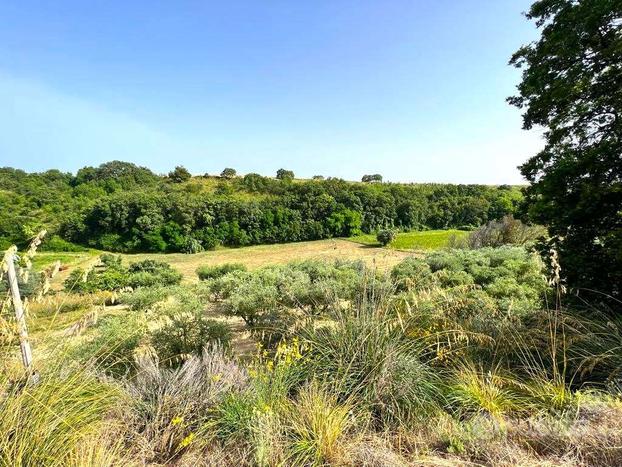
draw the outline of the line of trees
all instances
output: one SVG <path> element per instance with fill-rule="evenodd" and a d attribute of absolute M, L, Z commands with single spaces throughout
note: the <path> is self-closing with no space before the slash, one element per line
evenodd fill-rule
<path fill-rule="evenodd" d="M 75 176 L 57 171 L 30 173 L 8 168 L 0 169 L 0 203 L 0 225 L 0 243 L 23 242 L 43 224 L 56 233 L 56 245 L 61 240 L 112 251 L 195 251 L 212 248 L 219 244 L 231 246 L 311 240 L 345 236 L 395 227 L 410 229 L 474 227 L 516 211 L 522 197 L 519 189 L 508 186 L 496 187 L 477 185 L 415 184 L 360 184 L 332 178 L 291 183 L 292 172 L 283 171 L 278 179 L 251 174 L 240 177 L 163 177 L 129 163 L 114 161 L 95 168 L 82 168 Z"/>

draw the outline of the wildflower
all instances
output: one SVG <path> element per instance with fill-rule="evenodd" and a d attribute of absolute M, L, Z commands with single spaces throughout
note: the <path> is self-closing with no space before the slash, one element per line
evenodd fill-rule
<path fill-rule="evenodd" d="M 191 444 L 195 437 L 195 433 L 191 433 L 185 437 L 181 442 L 179 446 L 180 450 L 182 448 L 184 448 Z"/>
<path fill-rule="evenodd" d="M 175 426 L 181 424 L 183 421 L 184 420 L 183 417 L 179 416 L 173 418 L 171 422 L 172 425 Z"/>

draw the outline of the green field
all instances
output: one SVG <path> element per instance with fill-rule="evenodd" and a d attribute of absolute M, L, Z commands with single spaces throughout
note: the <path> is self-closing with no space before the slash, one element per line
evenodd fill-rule
<path fill-rule="evenodd" d="M 448 246 L 451 238 L 464 238 L 469 232 L 460 230 L 430 230 L 428 231 L 418 231 L 398 233 L 394 241 L 389 244 L 388 248 L 399 250 L 430 250 L 444 248 Z M 350 237 L 349 240 L 360 244 L 372 246 L 380 246 L 375 234 L 364 234 L 358 236 Z"/>

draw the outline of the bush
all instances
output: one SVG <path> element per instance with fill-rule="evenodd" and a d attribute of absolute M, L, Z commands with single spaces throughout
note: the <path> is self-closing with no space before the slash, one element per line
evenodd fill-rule
<path fill-rule="evenodd" d="M 226 168 L 221 172 L 220 176 L 221 178 L 225 178 L 228 179 L 236 177 L 237 173 L 237 172 L 235 169 L 231 168 Z"/>
<path fill-rule="evenodd" d="M 176 166 L 173 171 L 169 172 L 168 177 L 175 183 L 181 183 L 187 181 L 191 178 L 191 174 L 185 167 L 181 166 Z"/>
<path fill-rule="evenodd" d="M 139 359 L 136 377 L 126 383 L 126 388 L 133 404 L 125 420 L 132 438 L 138 439 L 136 444 L 147 447 L 144 457 L 159 464 L 169 464 L 189 449 L 205 447 L 205 437 L 201 436 L 203 430 L 211 426 L 213 415 L 223 400 L 246 389 L 248 385 L 248 377 L 245 370 L 218 349 L 205 350 L 202 355 L 190 357 L 179 368 L 171 369 L 159 366 L 156 360 L 149 358 Z"/>
<path fill-rule="evenodd" d="M 394 230 L 386 229 L 385 230 L 381 230 L 377 233 L 376 237 L 378 242 L 383 246 L 385 246 L 392 242 L 395 238 L 396 237 L 396 233 Z"/>
<path fill-rule="evenodd" d="M 423 290 L 437 285 L 437 279 L 433 274 L 428 264 L 424 261 L 420 259 L 412 257 L 408 257 L 391 269 L 391 277 L 399 291 L 414 290 Z"/>
<path fill-rule="evenodd" d="M 159 310 L 159 325 L 150 331 L 151 344 L 159 358 L 168 365 L 173 366 L 177 365 L 190 355 L 200 355 L 204 348 L 211 345 L 218 344 L 222 347 L 227 348 L 231 338 L 231 333 L 229 327 L 223 323 L 207 318 L 204 313 L 204 307 L 197 295 L 188 290 L 180 289 L 173 295 L 173 300 Z"/>
<path fill-rule="evenodd" d="M 57 235 L 52 235 L 44 241 L 40 247 L 40 251 L 67 252 L 84 252 L 89 250 L 81 245 L 79 245 L 69 242 Z"/>
<path fill-rule="evenodd" d="M 400 328 L 376 311 L 342 315 L 334 326 L 314 327 L 306 328 L 301 334 L 302 342 L 309 350 L 303 361 L 309 379 L 321 380 L 341 401 L 356 400 L 359 408 L 366 408 L 376 423 L 382 426 L 403 422 L 428 415 L 438 407 L 440 391 L 439 381 L 420 359 L 421 352 L 412 340 L 406 339 Z"/>
<path fill-rule="evenodd" d="M 101 290 L 116 291 L 129 287 L 136 288 L 143 287 L 166 286 L 179 285 L 183 276 L 166 263 L 153 260 L 146 260 L 129 264 L 128 268 L 123 267 L 120 256 L 105 254 L 100 257 L 100 264 L 87 272 L 80 268 L 74 269 L 64 283 L 65 291 L 79 293 L 88 293 Z"/>
<path fill-rule="evenodd" d="M 134 352 L 141 342 L 147 331 L 146 323 L 140 315 L 126 313 L 122 315 L 104 317 L 95 328 L 97 333 L 94 339 L 79 346 L 76 350 L 76 355 L 83 361 L 94 359 L 103 371 L 114 376 L 121 376 L 134 371 L 135 365 Z"/>
<path fill-rule="evenodd" d="M 155 286 L 157 287 L 146 287 L 130 292 L 126 292 L 120 295 L 119 299 L 119 303 L 128 305 L 131 310 L 136 311 L 146 311 L 152 308 L 156 304 L 164 300 L 169 296 L 171 290 L 170 288 Z"/>
<path fill-rule="evenodd" d="M 235 271 L 246 271 L 246 266 L 241 263 L 227 263 L 222 265 L 210 266 L 202 266 L 197 269 L 196 272 L 200 280 L 207 280 L 216 279 Z"/>
<path fill-rule="evenodd" d="M 493 220 L 482 226 L 470 233 L 467 239 L 467 244 L 470 248 L 499 247 L 505 245 L 523 245 L 534 242 L 546 235 L 546 229 L 541 226 L 530 226 L 522 223 L 520 220 L 514 219 L 512 215 L 508 215 L 499 220 Z"/>
<path fill-rule="evenodd" d="M 228 348 L 231 338 L 231 331 L 228 325 L 206 317 L 199 313 L 192 313 L 177 312 L 168 314 L 165 323 L 150 333 L 151 345 L 162 362 L 170 366 L 176 366 L 192 355 L 201 355 L 204 349 L 213 345 L 219 345 L 223 348 Z"/>

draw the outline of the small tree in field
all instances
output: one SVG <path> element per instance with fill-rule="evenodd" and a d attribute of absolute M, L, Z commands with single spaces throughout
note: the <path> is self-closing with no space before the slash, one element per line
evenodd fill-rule
<path fill-rule="evenodd" d="M 236 177 L 237 175 L 237 173 L 235 169 L 231 168 L 226 168 L 221 172 L 220 177 L 223 178 L 230 179 Z"/>
<path fill-rule="evenodd" d="M 395 238 L 397 233 L 393 230 L 389 229 L 383 229 L 378 232 L 376 237 L 378 242 L 383 246 L 385 246 L 392 242 Z"/>
<path fill-rule="evenodd" d="M 177 183 L 181 183 L 186 181 L 190 179 L 191 175 L 189 171 L 184 167 L 182 166 L 176 166 L 173 171 L 169 172 L 168 176 L 173 182 Z"/>
<path fill-rule="evenodd" d="M 378 174 L 373 174 L 369 175 L 364 175 L 361 180 L 362 182 L 367 183 L 380 183 L 384 180 L 383 179 L 382 175 Z"/>
<path fill-rule="evenodd" d="M 287 170 L 282 168 L 278 170 L 276 174 L 276 178 L 280 180 L 290 180 L 294 179 L 294 172 L 290 170 Z"/>

